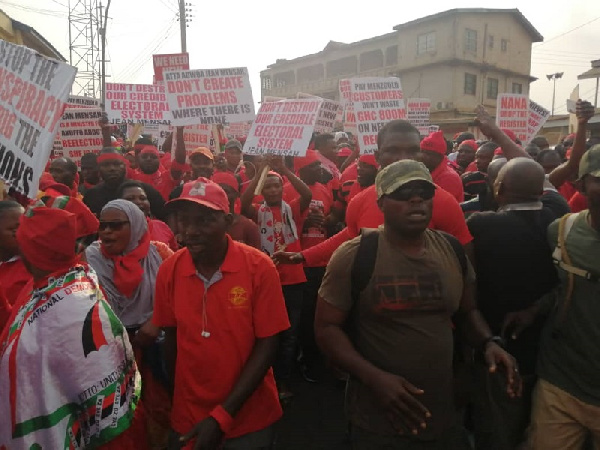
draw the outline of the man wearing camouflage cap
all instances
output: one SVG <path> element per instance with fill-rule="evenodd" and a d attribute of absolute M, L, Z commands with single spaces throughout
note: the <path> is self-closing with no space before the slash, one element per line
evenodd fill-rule
<path fill-rule="evenodd" d="M 421 162 L 402 160 L 385 167 L 376 177 L 378 204 L 384 216 L 384 224 L 375 230 L 367 230 L 360 236 L 343 244 L 334 254 L 329 264 L 320 290 L 315 323 L 316 338 L 323 352 L 338 366 L 350 374 L 346 400 L 346 409 L 351 425 L 353 449 L 393 448 L 398 449 L 467 449 L 469 445 L 462 435 L 453 400 L 452 369 L 453 346 L 452 321 L 465 334 L 470 344 L 482 351 L 492 373 L 500 364 L 506 372 L 509 395 L 520 395 L 520 381 L 514 359 L 500 347 L 477 309 L 474 298 L 474 272 L 458 241 L 450 235 L 427 228 L 432 215 L 432 201 L 436 187 L 427 168 Z"/>

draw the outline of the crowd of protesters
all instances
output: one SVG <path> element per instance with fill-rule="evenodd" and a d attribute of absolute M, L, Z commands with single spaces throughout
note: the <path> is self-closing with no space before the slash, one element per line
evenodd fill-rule
<path fill-rule="evenodd" d="M 304 157 L 243 156 L 244 139 L 216 142 L 217 152 L 202 146 L 186 155 L 183 127 L 178 127 L 159 150 L 148 136 L 129 142 L 104 119 L 100 121 L 105 145 L 98 154 L 84 154 L 79 165 L 65 157 L 51 159 L 40 181 L 40 193 L 32 203 L 9 191 L 0 202 L 0 449 L 273 449 L 277 442 L 277 424 L 295 395 L 290 380 L 296 370 L 309 383 L 319 383 L 327 372 L 344 381 L 350 449 L 564 450 L 600 447 L 600 147 L 586 127 L 595 110 L 590 102 L 577 101 L 577 131 L 552 148 L 542 135 L 523 147 L 512 132 L 499 129 L 484 108 L 478 108 L 475 133 L 461 132 L 448 141 L 441 130 L 423 138 L 408 121 L 390 121 L 379 131 L 375 155 L 362 155 L 353 135 L 343 132 L 315 134 Z"/>

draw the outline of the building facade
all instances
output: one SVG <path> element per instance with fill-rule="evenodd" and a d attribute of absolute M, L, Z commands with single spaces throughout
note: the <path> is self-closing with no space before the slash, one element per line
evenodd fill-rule
<path fill-rule="evenodd" d="M 22 45 L 30 48 L 45 56 L 56 59 L 63 62 L 67 61 L 49 41 L 48 41 L 33 28 L 21 22 L 15 20 L 8 16 L 4 11 L 0 10 L 0 39 L 19 45 Z"/>
<path fill-rule="evenodd" d="M 529 84 L 537 79 L 530 75 L 532 44 L 544 40 L 540 34 L 518 9 L 495 9 L 474 8 L 450 10 L 395 26 L 393 32 L 372 38 L 348 44 L 330 41 L 321 52 L 290 60 L 280 59 L 261 72 L 261 96 L 294 97 L 298 91 L 332 99 L 339 99 L 338 81 L 345 78 L 375 76 L 400 76 L 405 98 L 430 98 L 432 103 L 431 122 L 440 125 L 446 133 L 464 130 L 473 119 L 475 106 L 482 104 L 494 113 L 498 93 L 529 93 Z"/>

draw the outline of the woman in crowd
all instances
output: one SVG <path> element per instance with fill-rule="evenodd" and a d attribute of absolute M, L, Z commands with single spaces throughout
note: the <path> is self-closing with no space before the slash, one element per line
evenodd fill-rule
<path fill-rule="evenodd" d="M 151 240 L 148 223 L 144 214 L 140 208 L 130 201 L 119 199 L 107 203 L 100 213 L 99 240 L 86 249 L 85 256 L 90 266 L 96 271 L 100 283 L 113 310 L 126 328 L 133 346 L 143 382 L 142 396 L 148 416 L 148 428 L 151 442 L 162 445 L 166 442 L 169 425 L 169 399 L 165 386 L 165 376 L 161 363 L 160 346 L 161 340 L 160 330 L 151 323 L 154 303 L 155 280 L 162 261 L 174 253 L 164 244 Z"/>
<path fill-rule="evenodd" d="M 172 251 L 177 251 L 179 248 L 173 232 L 165 222 L 152 218 L 149 201 L 143 186 L 140 182 L 134 181 L 125 181 L 119 188 L 117 194 L 119 198 L 127 200 L 133 203 L 139 207 L 147 218 L 151 240 L 161 242 L 167 245 Z"/>

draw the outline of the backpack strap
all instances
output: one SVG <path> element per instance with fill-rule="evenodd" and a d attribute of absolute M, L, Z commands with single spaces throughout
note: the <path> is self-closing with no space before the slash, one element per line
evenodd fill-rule
<path fill-rule="evenodd" d="M 356 318 L 361 292 L 367 288 L 373 273 L 377 257 L 379 238 L 379 229 L 361 229 L 361 239 L 351 269 L 351 293 L 352 305 L 347 318 L 344 328 L 350 340 L 354 342 L 357 334 L 356 323 Z"/>
<path fill-rule="evenodd" d="M 466 254 L 462 245 L 455 237 L 443 231 L 437 230 L 446 240 L 451 246 L 460 264 L 461 268 L 461 272 L 464 278 L 467 274 L 468 266 Z"/>

